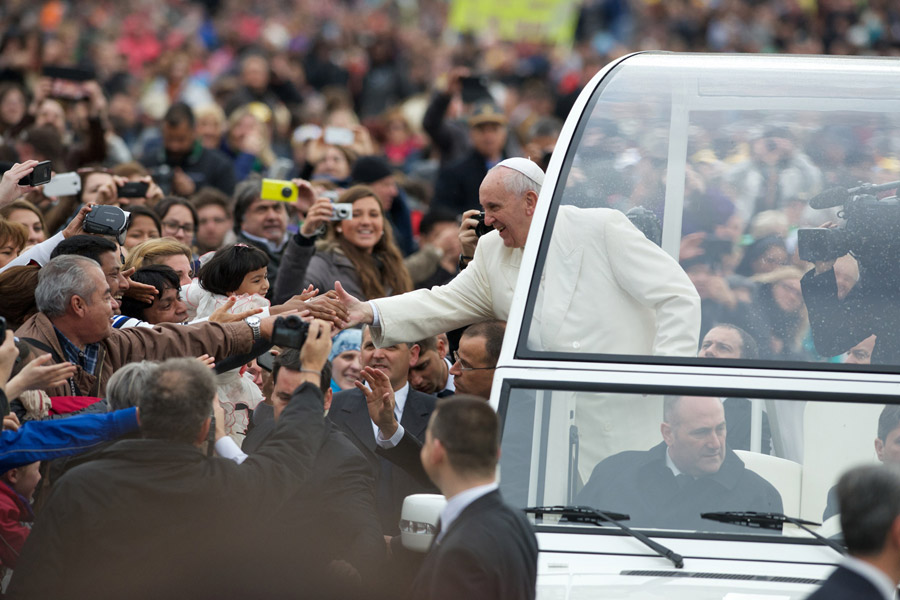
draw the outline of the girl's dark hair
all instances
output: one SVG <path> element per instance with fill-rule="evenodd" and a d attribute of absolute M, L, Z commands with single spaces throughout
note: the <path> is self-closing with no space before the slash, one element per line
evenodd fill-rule
<path fill-rule="evenodd" d="M 203 265 L 199 272 L 199 280 L 202 287 L 213 294 L 229 295 L 239 289 L 247 273 L 269 266 L 269 259 L 267 254 L 255 246 L 242 244 L 234 244 L 223 248 L 215 252 L 214 256 Z"/>
<path fill-rule="evenodd" d="M 160 217 L 152 210 L 144 206 L 138 205 L 131 206 L 128 206 L 128 211 L 131 215 L 128 227 L 130 229 L 136 217 L 141 216 L 149 218 L 153 221 L 157 229 L 158 236 L 162 236 L 162 226 Z"/>
<path fill-rule="evenodd" d="M 393 228 L 385 216 L 382 204 L 376 193 L 368 186 L 356 185 L 344 192 L 337 201 L 341 203 L 354 203 L 364 198 L 371 197 L 377 201 L 383 219 L 383 235 L 374 247 L 371 255 L 351 244 L 342 234 L 337 234 L 332 223 L 329 233 L 331 239 L 335 239 L 346 256 L 353 264 L 357 272 L 364 295 L 369 300 L 391 295 L 401 294 L 413 290 L 412 280 L 404 263 L 402 254 L 393 239 Z"/>

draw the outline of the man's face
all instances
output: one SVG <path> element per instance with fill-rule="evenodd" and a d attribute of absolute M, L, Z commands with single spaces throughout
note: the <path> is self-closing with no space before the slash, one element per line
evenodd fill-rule
<path fill-rule="evenodd" d="M 420 348 L 416 345 L 410 346 L 403 343 L 383 348 L 376 348 L 368 328 L 365 328 L 362 337 L 360 360 L 363 367 L 370 367 L 381 371 L 389 377 L 393 391 L 399 390 L 407 383 L 410 368 L 417 362 Z"/>
<path fill-rule="evenodd" d="M 101 260 L 100 265 L 110 289 L 111 294 L 114 302 L 114 310 L 117 315 L 123 294 L 130 286 L 129 280 L 122 275 L 121 265 L 118 254 L 109 250 L 100 255 Z"/>
<path fill-rule="evenodd" d="M 718 398 L 704 397 L 682 397 L 678 403 L 669 423 L 662 423 L 661 429 L 670 457 L 679 470 L 695 477 L 713 474 L 719 470 L 725 458 L 726 442 L 726 425 L 722 403 Z"/>
<path fill-rule="evenodd" d="M 494 369 L 464 370 L 463 369 L 472 367 L 476 368 L 493 367 L 487 356 L 485 338 L 481 336 L 471 336 L 463 335 L 460 340 L 457 355 L 460 359 L 452 365 L 449 372 L 454 376 L 454 383 L 457 393 L 472 394 L 486 399 L 490 399 Z"/>
<path fill-rule="evenodd" d="M 390 175 L 381 179 L 371 183 L 369 185 L 375 192 L 381 202 L 385 212 L 391 209 L 394 199 L 398 193 L 398 189 L 393 176 Z"/>
<path fill-rule="evenodd" d="M 872 353 L 873 353 L 876 340 L 876 336 L 872 335 L 853 347 L 846 353 L 846 357 L 844 361 L 847 364 L 871 364 Z"/>
<path fill-rule="evenodd" d="M 196 234 L 196 240 L 199 246 L 205 250 L 209 251 L 219 249 L 223 244 L 226 236 L 233 226 L 233 222 L 222 207 L 214 204 L 210 204 L 198 209 L 198 226 Z"/>
<path fill-rule="evenodd" d="M 180 291 L 166 285 L 161 296 L 154 300 L 153 304 L 144 310 L 144 316 L 146 321 L 151 324 L 168 323 L 182 323 L 186 321 L 188 317 L 185 303 L 179 297 Z"/>
<path fill-rule="evenodd" d="M 437 349 L 420 352 L 418 360 L 409 372 L 409 379 L 411 387 L 416 390 L 428 394 L 435 394 L 443 390 L 446 386 L 449 375 L 447 366 L 441 354 Z"/>
<path fill-rule="evenodd" d="M 875 439 L 875 446 L 877 457 L 881 462 L 891 464 L 900 465 L 900 427 L 897 427 L 888 433 L 885 440 L 878 438 Z"/>
<path fill-rule="evenodd" d="M 248 208 L 244 214 L 241 226 L 242 230 L 254 236 L 263 238 L 274 243 L 279 243 L 283 240 L 287 227 L 287 214 L 284 204 L 280 202 L 256 199 Z"/>
<path fill-rule="evenodd" d="M 162 132 L 163 142 L 166 153 L 168 163 L 173 164 L 179 163 L 191 153 L 195 139 L 195 134 L 192 126 L 188 123 L 182 123 L 173 126 L 163 122 Z"/>
<path fill-rule="evenodd" d="M 118 303 L 113 300 L 108 281 L 100 267 L 89 269 L 88 276 L 92 284 L 90 289 L 94 290 L 88 298 L 83 298 L 84 304 L 84 312 L 78 325 L 78 336 L 81 342 L 86 344 L 99 342 L 107 337 L 110 331 L 110 320 L 114 313 L 114 308 L 118 308 Z"/>
<path fill-rule="evenodd" d="M 740 334 L 733 329 L 719 326 L 713 328 L 704 336 L 699 354 L 700 358 L 716 358 L 721 359 L 725 358 L 738 359 L 742 357 L 742 342 Z"/>
<path fill-rule="evenodd" d="M 82 195 L 82 200 L 84 204 L 98 204 L 119 205 L 118 201 L 117 188 L 111 174 L 106 173 L 96 172 L 88 175 L 85 180 Z"/>
<path fill-rule="evenodd" d="M 255 91 L 260 92 L 265 90 L 269 83 L 269 65 L 265 58 L 257 56 L 252 56 L 245 59 L 241 66 L 241 78 L 244 84 L 249 88 Z"/>
<path fill-rule="evenodd" d="M 484 157 L 496 157 L 500 155 L 507 140 L 507 127 L 498 123 L 484 123 L 470 127 L 470 139 L 475 150 Z"/>
<path fill-rule="evenodd" d="M 505 246 L 512 248 L 524 248 L 533 215 L 537 197 L 533 190 L 520 197 L 516 196 L 508 191 L 504 182 L 505 173 L 508 169 L 503 168 L 489 172 L 481 184 L 479 192 L 480 202 L 485 213 L 485 224 L 498 230 Z"/>
<path fill-rule="evenodd" d="M 272 395 L 275 402 L 273 402 L 274 418 L 278 420 L 284 408 L 290 400 L 296 388 L 306 381 L 301 372 L 291 370 L 283 367 L 278 370 L 278 376 L 275 382 Z M 329 389 L 324 396 L 324 410 L 327 412 L 330 408 L 332 397 L 331 391 Z"/>

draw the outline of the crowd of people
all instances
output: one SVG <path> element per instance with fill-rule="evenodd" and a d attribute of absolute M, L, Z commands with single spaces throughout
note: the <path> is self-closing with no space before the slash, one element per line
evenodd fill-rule
<path fill-rule="evenodd" d="M 10 594 L 16 597 L 157 595 L 230 596 L 266 583 L 273 594 L 311 585 L 324 597 L 351 595 L 437 597 L 490 592 L 487 597 L 533 598 L 537 546 L 522 518 L 505 508 L 496 492 L 497 422 L 485 412 L 526 240 L 549 160 L 576 96 L 601 66 L 631 50 L 650 49 L 894 55 L 900 45 L 900 13 L 887 2 L 854 3 L 662 2 L 589 1 L 580 5 L 572 49 L 461 34 L 448 43 L 446 3 L 266 3 L 252 8 L 227 0 L 84 4 L 51 0 L 43 3 L 6 2 L 0 9 L 0 305 L 6 335 L 0 348 L 0 410 L 11 458 L 1 466 L 0 564 L 13 573 Z M 565 268 L 550 273 L 540 295 L 542 321 L 529 340 L 542 348 L 707 358 L 828 360 L 806 310 L 792 232 L 798 185 L 810 194 L 830 184 L 827 155 L 808 156 L 790 132 L 767 130 L 736 149 L 736 156 L 716 155 L 713 135 L 695 138 L 679 265 L 621 214 L 636 205 L 659 213 L 659 157 L 610 125 L 598 128 L 568 182 L 574 198 L 595 178 L 591 203 L 570 202 L 558 215 L 572 234 L 558 244 L 587 249 L 583 260 L 608 259 L 600 244 L 616 243 L 624 256 L 582 279 L 589 290 L 570 302 Z M 400 545 L 400 512 L 405 495 L 437 491 L 448 496 L 443 546 L 423 561 Z M 847 257 L 815 269 L 834 274 L 842 300 L 860 278 L 856 262 Z M 876 345 L 874 335 L 847 349 L 846 362 L 870 362 Z M 471 569 L 483 556 L 504 557 L 506 567 L 472 578 Z M 500 522 L 518 542 L 511 548 L 486 534 L 485 520 Z M 28 183 L 46 162 L 55 177 L 46 186 Z M 464 560 L 449 550 L 456 543 L 474 554 Z M 121 227 L 113 225 L 114 209 L 128 211 Z M 298 339 L 297 316 L 310 324 Z"/>

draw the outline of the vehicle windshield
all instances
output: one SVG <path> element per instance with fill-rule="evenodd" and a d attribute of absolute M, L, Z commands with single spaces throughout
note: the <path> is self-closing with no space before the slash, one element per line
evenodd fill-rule
<path fill-rule="evenodd" d="M 724 511 L 773 512 L 824 524 L 813 529 L 827 538 L 839 533 L 837 501 L 834 487 L 844 470 L 864 463 L 900 463 L 900 405 L 765 398 L 657 395 L 533 388 L 513 387 L 500 409 L 504 420 L 500 467 L 500 487 L 506 501 L 520 507 L 563 505 L 583 506 L 630 515 L 627 526 L 642 529 L 732 533 L 744 536 L 807 536 L 791 524 L 782 531 L 752 528 L 700 518 L 701 513 Z"/>
<path fill-rule="evenodd" d="M 702 363 L 722 367 L 721 359 L 775 361 L 770 366 L 896 371 L 900 362 L 900 208 L 896 196 L 900 178 L 900 65 L 888 61 L 791 57 L 723 57 L 646 54 L 628 58 L 612 70 L 595 90 L 579 122 L 560 171 L 529 292 L 517 357 L 586 360 L 589 354 L 634 361 L 621 355 L 658 356 L 642 327 L 655 327 L 658 307 L 636 290 L 661 274 L 641 271 L 641 266 L 605 227 L 604 209 L 618 210 L 680 264 L 701 298 L 701 322 L 697 348 Z M 616 300 L 606 292 L 622 287 L 646 305 L 644 320 L 617 319 Z M 591 297 L 591 309 L 609 316 L 585 329 L 585 316 L 572 314 L 579 297 Z M 742 344 L 737 333 L 716 332 L 704 353 L 703 339 L 719 324 L 729 324 L 750 335 L 752 345 Z M 587 226 L 596 229 L 583 239 L 572 233 Z M 696 352 L 676 353 L 696 363 Z"/>

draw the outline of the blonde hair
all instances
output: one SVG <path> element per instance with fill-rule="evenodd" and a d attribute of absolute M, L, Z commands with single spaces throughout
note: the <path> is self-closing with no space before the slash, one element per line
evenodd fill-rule
<path fill-rule="evenodd" d="M 227 139 L 230 135 L 233 128 L 245 117 L 249 115 L 253 117 L 257 125 L 258 131 L 262 138 L 263 142 L 263 147 L 257 157 L 264 166 L 268 167 L 277 159 L 271 147 L 269 127 L 258 116 L 256 112 L 248 104 L 240 107 L 233 111 L 228 118 L 225 135 Z"/>
<path fill-rule="evenodd" d="M 162 259 L 180 254 L 186 256 L 190 264 L 193 259 L 192 252 L 189 247 L 182 243 L 170 238 L 154 238 L 141 243 L 130 250 L 126 259 L 123 269 L 127 270 L 133 267 L 139 269 L 147 265 L 159 264 Z"/>
<path fill-rule="evenodd" d="M 11 221 L 3 217 L 0 217 L 0 243 L 12 243 L 17 250 L 17 255 L 24 248 L 28 238 L 28 231 L 26 227 L 18 222 Z"/>

